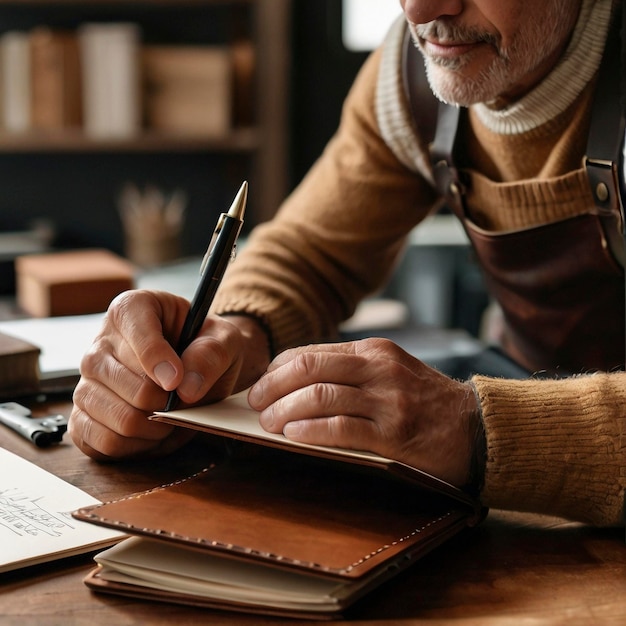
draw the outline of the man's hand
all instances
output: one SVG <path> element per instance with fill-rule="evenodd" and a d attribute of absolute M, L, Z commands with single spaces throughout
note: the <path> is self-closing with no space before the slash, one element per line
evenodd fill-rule
<path fill-rule="evenodd" d="M 165 454 L 181 446 L 193 436 L 193 432 L 148 420 L 148 416 L 164 407 L 170 391 L 176 390 L 182 401 L 189 404 L 220 399 L 251 384 L 265 369 L 269 360 L 266 338 L 258 325 L 251 319 L 242 317 L 224 318 L 209 316 L 197 337 L 179 358 L 174 347 L 190 305 L 182 298 L 166 293 L 137 290 L 124 293 L 113 301 L 107 313 L 102 329 L 81 363 L 81 378 L 74 393 L 74 407 L 70 417 L 68 429 L 76 445 L 85 453 L 100 460 L 146 455 Z"/>
<path fill-rule="evenodd" d="M 270 364 L 268 371 L 250 390 L 249 401 L 252 407 L 261 411 L 260 422 L 265 429 L 305 443 L 371 451 L 421 469 L 457 486 L 465 486 L 469 479 L 476 424 L 471 417 L 479 410 L 472 386 L 451 379 L 411 356 L 387 339 L 367 339 L 348 343 L 314 345 L 285 351 Z"/>

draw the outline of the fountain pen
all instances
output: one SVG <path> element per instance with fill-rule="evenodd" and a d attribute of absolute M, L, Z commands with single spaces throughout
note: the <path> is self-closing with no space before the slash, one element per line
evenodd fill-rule
<path fill-rule="evenodd" d="M 247 201 L 248 184 L 244 180 L 228 212 L 221 214 L 201 265 L 200 270 L 201 278 L 191 303 L 190 309 L 185 320 L 176 348 L 177 352 L 180 356 L 198 334 L 215 296 L 229 262 L 234 258 L 236 251 L 236 243 L 243 224 L 243 218 Z M 175 391 L 171 391 L 164 411 L 174 410 L 178 402 L 178 397 Z"/>

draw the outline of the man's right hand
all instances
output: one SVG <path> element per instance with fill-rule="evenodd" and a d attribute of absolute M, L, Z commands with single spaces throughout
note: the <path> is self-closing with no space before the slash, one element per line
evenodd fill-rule
<path fill-rule="evenodd" d="M 74 405 L 69 422 L 69 432 L 76 445 L 86 454 L 99 460 L 106 460 L 147 455 L 160 455 L 173 451 L 191 439 L 193 432 L 148 420 L 148 416 L 165 406 L 170 392 L 175 389 L 184 404 L 216 401 L 251 384 L 264 372 L 269 362 L 266 336 L 255 321 L 246 317 L 226 317 L 208 316 L 198 336 L 179 358 L 174 347 L 190 305 L 185 299 L 163 292 L 136 290 L 119 295 L 110 305 L 101 330 L 81 362 L 81 378 L 74 392 Z"/>

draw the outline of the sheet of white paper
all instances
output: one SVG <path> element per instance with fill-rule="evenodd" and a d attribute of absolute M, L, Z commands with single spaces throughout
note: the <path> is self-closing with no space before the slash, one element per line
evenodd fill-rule
<path fill-rule="evenodd" d="M 235 601 L 260 602 L 270 605 L 277 602 L 281 604 L 298 602 L 312 604 L 335 602 L 334 595 L 340 592 L 345 583 L 305 574 L 268 567 L 252 562 L 245 562 L 189 549 L 163 542 L 158 542 L 132 537 L 96 556 L 96 561 L 124 575 L 139 579 L 132 581 L 137 585 L 139 580 L 152 587 L 196 594 L 205 597 L 214 597 Z M 104 578 L 111 579 L 112 575 L 108 572 Z"/>
<path fill-rule="evenodd" d="M 125 537 L 122 533 L 76 520 L 70 515 L 73 510 L 86 506 L 99 503 L 97 499 L 39 467 L 0 447 L 0 573 L 27 566 L 106 547 Z"/>
<path fill-rule="evenodd" d="M 0 331 L 29 342 L 40 348 L 41 352 L 39 361 L 42 380 L 78 374 L 81 360 L 83 356 L 92 343 L 101 326 L 104 314 L 98 314 L 10 320 L 0 322 Z"/>
<path fill-rule="evenodd" d="M 362 459 L 370 459 L 386 463 L 390 462 L 390 460 L 370 452 L 311 445 L 289 440 L 284 435 L 267 432 L 261 426 L 258 419 L 259 413 L 250 407 L 247 400 L 248 390 L 244 390 L 217 403 L 166 412 L 156 412 L 154 415 L 177 419 L 189 423 L 209 427 L 223 431 L 251 436 L 257 439 L 287 443 L 292 447 L 331 452 L 346 457 L 352 457 Z"/>

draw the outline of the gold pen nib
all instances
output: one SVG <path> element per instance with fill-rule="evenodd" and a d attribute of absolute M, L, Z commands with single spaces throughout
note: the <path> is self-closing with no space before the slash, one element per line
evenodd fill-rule
<path fill-rule="evenodd" d="M 228 216 L 239 220 L 243 220 L 243 218 L 247 202 L 248 185 L 247 181 L 244 181 L 241 186 L 228 212 Z"/>
<path fill-rule="evenodd" d="M 244 180 L 228 212 L 221 214 L 219 220 L 201 264 L 200 269 L 200 275 L 204 273 L 217 238 L 221 231 L 226 217 L 233 218 L 242 223 L 247 201 L 248 182 Z M 231 259 L 235 257 L 235 247 L 232 252 Z"/>

